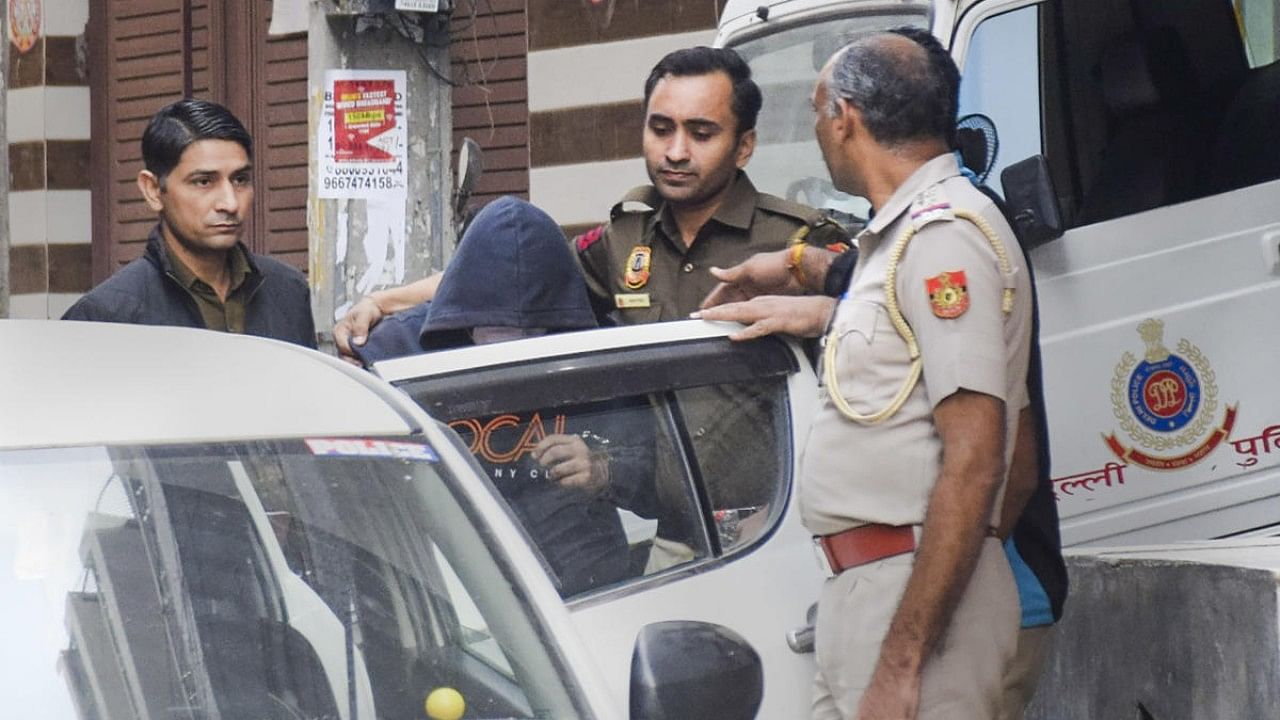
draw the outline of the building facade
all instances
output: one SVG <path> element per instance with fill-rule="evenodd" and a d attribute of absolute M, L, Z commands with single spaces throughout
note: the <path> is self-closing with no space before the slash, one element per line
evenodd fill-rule
<path fill-rule="evenodd" d="M 306 271 L 309 265 L 308 189 L 308 33 L 270 34 L 272 3 L 249 0 L 10 0 L 6 119 L 10 172 L 8 201 L 9 317 L 58 317 L 79 296 L 139 254 L 153 220 L 133 182 L 141 163 L 138 145 L 147 118 L 162 105 L 185 96 L 205 97 L 228 105 L 255 136 L 257 199 L 247 238 L 255 251 L 275 255 Z M 505 193 L 521 196 L 544 208 L 571 234 L 602 221 L 621 193 L 646 181 L 640 150 L 643 81 L 652 65 L 669 50 L 711 42 L 721 0 L 457 0 L 449 26 L 453 145 L 470 135 L 484 148 L 484 171 L 471 202 L 473 208 Z"/>

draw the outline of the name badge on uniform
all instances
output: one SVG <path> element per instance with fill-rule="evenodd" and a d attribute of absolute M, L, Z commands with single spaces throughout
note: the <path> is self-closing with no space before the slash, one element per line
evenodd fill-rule
<path fill-rule="evenodd" d="M 629 294 L 615 294 L 615 304 L 618 309 L 627 309 L 646 308 L 650 307 L 650 295 L 647 293 L 631 293 Z"/>
<path fill-rule="evenodd" d="M 647 246 L 634 246 L 627 260 L 623 280 L 625 288 L 632 290 L 638 290 L 646 285 L 650 276 L 651 248 Z M 646 303 L 644 307 L 648 306 L 646 294 Z"/>

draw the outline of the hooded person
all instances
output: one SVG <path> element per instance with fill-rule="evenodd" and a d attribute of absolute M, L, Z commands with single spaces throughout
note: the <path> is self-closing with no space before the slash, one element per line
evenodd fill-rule
<path fill-rule="evenodd" d="M 551 408 L 514 408 L 497 416 L 451 418 L 449 424 L 468 445 L 484 472 L 508 503 L 540 551 L 565 597 L 622 580 L 630 574 L 629 547 L 616 509 L 620 505 L 634 507 L 652 486 L 653 446 L 645 404 L 610 402 Z M 502 197 L 485 206 L 473 219 L 444 273 L 434 300 L 391 316 L 374 328 L 359 354 L 364 363 L 419 353 L 597 327 L 585 283 L 559 226 L 543 211 L 515 197 Z"/>

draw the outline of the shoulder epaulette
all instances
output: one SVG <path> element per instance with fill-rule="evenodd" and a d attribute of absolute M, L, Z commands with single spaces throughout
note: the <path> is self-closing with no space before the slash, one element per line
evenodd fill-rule
<path fill-rule="evenodd" d="M 574 238 L 574 244 L 578 252 L 583 252 L 597 242 L 602 236 L 605 226 L 600 225 L 582 234 L 578 235 Z"/>
<path fill-rule="evenodd" d="M 916 231 L 933 222 L 955 220 L 955 215 L 948 197 L 940 184 L 936 184 L 928 187 L 913 199 L 910 209 L 910 220 Z"/>
<path fill-rule="evenodd" d="M 648 185 L 634 188 L 628 192 L 611 208 L 610 215 L 611 219 L 615 219 L 620 215 L 626 212 L 647 212 L 657 209 L 661 202 L 661 198 L 654 186 Z M 640 208 L 633 207 L 638 204 L 644 207 Z"/>
<path fill-rule="evenodd" d="M 809 206 L 787 200 L 764 193 L 759 193 L 756 204 L 758 208 L 774 213 L 790 217 L 809 225 L 815 225 L 823 219 L 822 211 Z"/>

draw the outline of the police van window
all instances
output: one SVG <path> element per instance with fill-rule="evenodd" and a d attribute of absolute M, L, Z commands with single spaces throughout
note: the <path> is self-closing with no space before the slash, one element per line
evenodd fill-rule
<path fill-rule="evenodd" d="M 752 35 L 732 46 L 748 63 L 763 95 L 763 104 L 757 122 L 757 145 L 748 170 L 754 183 L 762 191 L 810 205 L 860 217 L 866 217 L 869 205 L 864 199 L 850 196 L 832 187 L 813 132 L 813 115 L 810 98 L 820 70 L 832 54 L 860 34 L 897 26 L 928 26 L 925 15 L 908 7 L 870 13 L 852 5 L 845 18 L 822 12 L 809 22 L 790 25 L 778 31 Z"/>
<path fill-rule="evenodd" d="M 1034 5 L 989 18 L 980 24 L 975 31 L 965 58 L 960 91 L 959 114 L 962 128 L 968 126 L 983 134 L 987 171 L 982 168 L 970 168 L 986 179 L 986 184 L 998 192 L 1002 192 L 999 181 L 1001 171 L 1008 165 L 1041 152 L 1041 136 L 1038 11 Z M 970 114 L 978 114 L 983 117 L 964 119 Z"/>
<path fill-rule="evenodd" d="M 1245 39 L 1250 65 L 1255 68 L 1272 63 L 1280 56 L 1280 12 L 1274 0 L 1235 0 L 1241 31 Z"/>
<path fill-rule="evenodd" d="M 1070 226 L 1083 226 L 1186 202 L 1280 177 L 1280 124 L 1273 121 L 1280 107 L 1280 66 L 1276 62 L 1276 21 L 1274 3 L 1245 0 L 1189 0 L 1173 3 L 1156 0 L 1052 2 L 1050 36 L 1059 40 L 1044 55 L 1054 59 L 1041 67 L 1063 89 L 1061 106 L 1046 111 L 1048 146 L 1046 155 L 1064 200 L 1064 212 Z"/>

